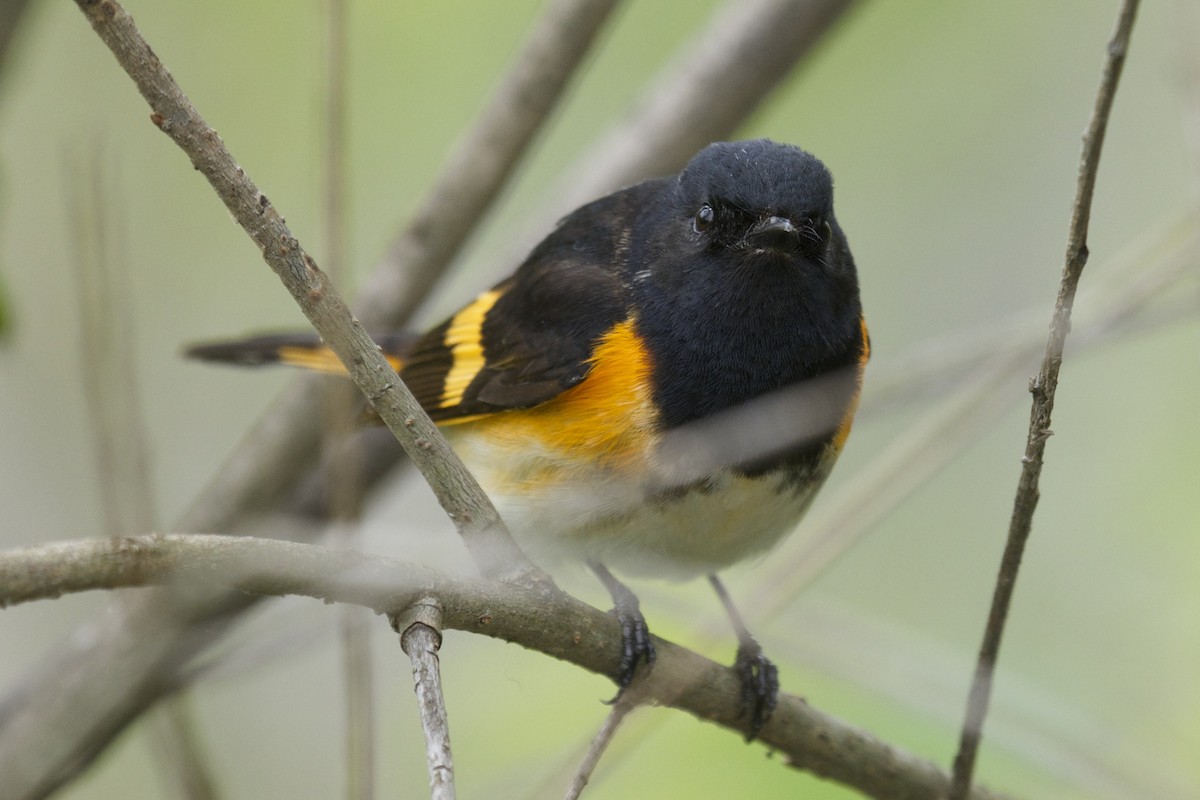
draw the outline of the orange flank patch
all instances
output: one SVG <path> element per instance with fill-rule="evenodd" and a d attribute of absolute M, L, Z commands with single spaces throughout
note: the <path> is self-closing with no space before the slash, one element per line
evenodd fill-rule
<path fill-rule="evenodd" d="M 521 480 L 537 482 L 562 472 L 564 460 L 578 461 L 580 470 L 622 470 L 644 465 L 653 441 L 657 415 L 652 402 L 650 383 L 652 363 L 630 320 L 615 326 L 598 341 L 590 361 L 593 366 L 585 380 L 550 400 L 532 408 L 473 417 L 472 425 L 454 426 L 475 443 L 486 441 L 494 456 L 528 459 L 523 468 L 510 464 Z"/>
<path fill-rule="evenodd" d="M 870 357 L 870 341 L 865 319 L 860 318 L 860 327 L 863 345 L 863 349 L 857 367 L 857 387 L 850 404 L 839 423 L 833 442 L 834 449 L 840 452 L 848 437 L 852 426 L 853 419 L 858 407 L 861 394 L 861 388 L 863 373 Z"/>
<path fill-rule="evenodd" d="M 503 292 L 495 289 L 482 294 L 453 317 L 446 331 L 443 343 L 451 351 L 452 365 L 445 378 L 442 393 L 438 403 L 438 408 L 449 408 L 460 404 L 465 391 L 485 363 L 482 341 L 482 326 L 486 316 Z"/>

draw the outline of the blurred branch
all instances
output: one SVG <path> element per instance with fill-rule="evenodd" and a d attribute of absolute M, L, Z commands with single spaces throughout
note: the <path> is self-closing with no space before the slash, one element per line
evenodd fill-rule
<path fill-rule="evenodd" d="M 393 619 L 393 626 L 399 634 L 402 650 L 411 659 L 414 684 L 426 747 L 426 758 L 430 781 L 431 800 L 453 800 L 455 793 L 453 762 L 449 734 L 448 720 L 442 688 L 438 652 L 442 642 L 442 608 L 437 599 L 428 596 L 420 598 Z"/>
<path fill-rule="evenodd" d="M 1041 369 L 1028 388 L 1033 396 L 1028 437 L 1007 540 L 968 701 L 958 751 L 954 760 L 951 800 L 964 800 L 969 794 L 976 757 L 989 702 L 995 666 L 1023 552 L 1031 530 L 1033 516 L 1039 497 L 1039 481 L 1046 442 L 1052 433 L 1050 426 L 1057 384 L 1077 286 L 1088 257 L 1087 238 L 1094 189 L 1105 132 L 1125 58 L 1139 0 L 1124 0 L 1107 54 L 1097 97 L 1084 139 L 1077 186 L 1067 244 L 1066 259 Z"/>
<path fill-rule="evenodd" d="M 0 5 L 0 81 L 4 76 L 4 70 L 7 65 L 15 33 L 30 4 L 30 0 L 5 0 Z"/>
<path fill-rule="evenodd" d="M 730 138 L 736 129 L 761 103 L 814 47 L 856 0 L 729 0 L 715 12 L 706 27 L 675 56 L 648 85 L 625 117 L 596 142 L 549 195 L 555 201 L 530 216 L 530 231 L 514 240 L 519 250 L 496 264 L 497 269 L 508 269 L 566 210 L 645 178 L 675 173 L 698 151 L 711 142 Z"/>
<path fill-rule="evenodd" d="M 93 153 L 86 168 L 77 162 L 69 166 L 72 181 L 66 184 L 78 289 L 81 371 L 94 443 L 95 470 L 105 522 L 104 535 L 113 536 L 155 528 L 154 489 L 144 417 L 134 358 L 134 338 L 127 274 L 118 266 L 126 260 L 112 255 L 122 228 L 104 203 L 105 183 L 100 153 Z M 151 726 L 141 732 L 164 757 L 159 760 L 159 768 L 189 800 L 209 800 L 218 796 L 216 783 L 186 704 L 176 697 L 151 717 Z"/>
<path fill-rule="evenodd" d="M 389 248 L 384 260 L 365 284 L 356 309 L 367 328 L 392 328 L 404 324 L 478 225 L 548 119 L 618 0 L 551 0 L 525 43 L 522 53 L 490 97 L 475 124 L 452 150 L 438 182 L 426 196 L 419 210 Z"/>
<path fill-rule="evenodd" d="M 731 0 L 719 8 L 701 34 L 694 39 L 656 76 L 624 118 L 595 145 L 592 152 L 562 184 L 572 191 L 558 202 L 569 208 L 627 183 L 678 171 L 692 155 L 713 141 L 728 138 L 825 35 L 842 14 L 854 6 L 854 0 Z"/>
<path fill-rule="evenodd" d="M 284 541 L 242 537 L 194 535 L 154 535 L 57 543 L 0 553 L 0 606 L 95 589 L 172 584 L 179 590 L 208 589 L 214 584 L 255 595 L 303 595 L 328 601 L 362 605 L 381 613 L 400 613 L 428 597 L 438 598 L 444 627 L 491 636 L 549 655 L 611 678 L 616 674 L 620 658 L 619 624 L 614 617 L 551 587 L 526 587 L 494 580 L 450 577 L 426 567 L 337 549 Z M 759 737 L 764 745 L 785 755 L 787 764 L 851 786 L 874 798 L 939 798 L 949 789 L 949 776 L 934 766 L 812 708 L 799 696 L 781 695 L 778 707 Z M 657 637 L 658 661 L 643 683 L 649 703 L 672 706 L 743 735 L 749 722 L 742 713 L 740 683 L 733 670 Z M 970 797 L 995 798 L 1001 796 L 977 787 Z"/>
<path fill-rule="evenodd" d="M 1188 151 L 1190 168 L 1187 172 L 1192 178 L 1190 186 L 1193 198 L 1200 198 L 1200 126 L 1200 7 L 1193 3 L 1178 2 L 1173 4 L 1175 13 L 1175 29 L 1180 51 L 1177 67 L 1182 77 L 1181 86 L 1179 90 L 1183 139 Z"/>
<path fill-rule="evenodd" d="M 323 92 L 323 187 L 322 196 L 326 269 L 333 283 L 341 286 L 348 271 L 347 211 L 347 29 L 348 4 L 343 0 L 326 0 L 324 7 L 323 45 L 322 50 L 325 73 Z M 375 760 L 374 690 L 370 643 L 369 621 L 362 609 L 347 606 L 341 610 L 337 620 L 342 666 L 346 800 L 372 800 L 374 794 Z M 325 461 L 331 465 L 330 496 L 334 519 L 332 538 L 342 547 L 355 547 L 359 542 L 364 494 L 361 477 L 362 448 L 358 439 L 351 436 L 355 425 L 355 407 L 362 402 L 354 388 L 343 382 L 329 381 L 322 386 L 323 435 L 320 448 Z"/>
<path fill-rule="evenodd" d="M 3 282 L 0 280 L 0 345 L 2 345 L 8 337 L 11 325 L 11 314 Z"/>

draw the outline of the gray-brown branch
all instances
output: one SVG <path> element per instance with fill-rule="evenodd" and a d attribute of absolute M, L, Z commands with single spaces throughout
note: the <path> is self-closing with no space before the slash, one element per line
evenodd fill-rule
<path fill-rule="evenodd" d="M 115 0 L 76 0 L 95 29 L 152 109 L 151 120 L 187 155 L 195 169 L 203 175 L 240 226 L 245 230 L 317 332 L 343 363 L 349 375 L 424 476 L 485 574 L 522 576 L 536 571 L 516 546 L 489 499 L 421 407 L 312 258 L 303 249 L 276 209 L 224 146 L 216 132 L 203 119 L 138 32 L 132 19 Z"/>
<path fill-rule="evenodd" d="M 87 590 L 171 584 L 181 593 L 221 588 L 268 596 L 299 595 L 368 607 L 382 614 L 402 614 L 426 598 L 436 598 L 444 628 L 476 633 L 511 642 L 610 677 L 617 673 L 620 656 L 619 624 L 614 617 L 549 586 L 527 587 L 488 579 L 452 578 L 429 568 L 335 548 L 247 537 L 192 535 L 152 535 L 66 542 L 0 553 L 0 606 Z M 759 737 L 764 745 L 784 755 L 787 764 L 855 788 L 871 797 L 911 800 L 945 797 L 950 777 L 939 768 L 819 711 L 797 696 L 782 694 L 776 711 Z M 732 670 L 668 641 L 655 639 L 658 660 L 640 690 L 651 703 L 677 708 L 743 735 L 748 721 L 741 711 L 740 682 Z M 1001 796 L 977 786 L 969 797 L 984 800 Z"/>
<path fill-rule="evenodd" d="M 393 618 L 393 627 L 399 632 L 402 650 L 410 658 L 421 723 L 426 745 L 426 758 L 432 800 L 454 800 L 456 795 L 448 719 L 442 685 L 438 652 L 442 642 L 443 617 L 441 604 L 435 596 L 420 597 L 402 613 Z"/>

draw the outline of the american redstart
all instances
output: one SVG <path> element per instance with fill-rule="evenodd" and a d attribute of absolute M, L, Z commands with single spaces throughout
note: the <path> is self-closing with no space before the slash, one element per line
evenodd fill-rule
<path fill-rule="evenodd" d="M 709 575 L 740 639 L 736 660 L 753 739 L 775 707 L 778 671 L 746 628 L 715 573 L 734 562 L 765 551 L 795 526 L 832 468 L 849 431 L 869 350 L 854 262 L 833 210 L 832 175 L 818 159 L 794 146 L 756 140 L 713 144 L 698 152 L 678 176 L 647 181 L 587 204 L 564 218 L 514 272 L 422 337 L 391 336 L 378 340 L 422 405 L 445 432 L 494 502 L 519 544 L 543 566 L 567 559 L 586 562 L 610 591 L 622 627 L 623 657 L 617 679 L 623 690 L 640 664 L 654 662 L 654 648 L 636 596 L 610 572 L 678 578 Z M 192 356 L 246 364 L 281 362 L 341 373 L 334 356 L 311 337 L 278 336 L 193 347 Z"/>

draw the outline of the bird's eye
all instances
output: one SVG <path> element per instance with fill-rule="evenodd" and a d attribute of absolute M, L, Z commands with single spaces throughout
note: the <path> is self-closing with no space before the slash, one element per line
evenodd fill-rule
<path fill-rule="evenodd" d="M 703 204 L 697 212 L 694 218 L 694 228 L 697 233 L 701 233 L 711 227 L 715 218 L 715 214 L 713 208 L 708 204 Z"/>

